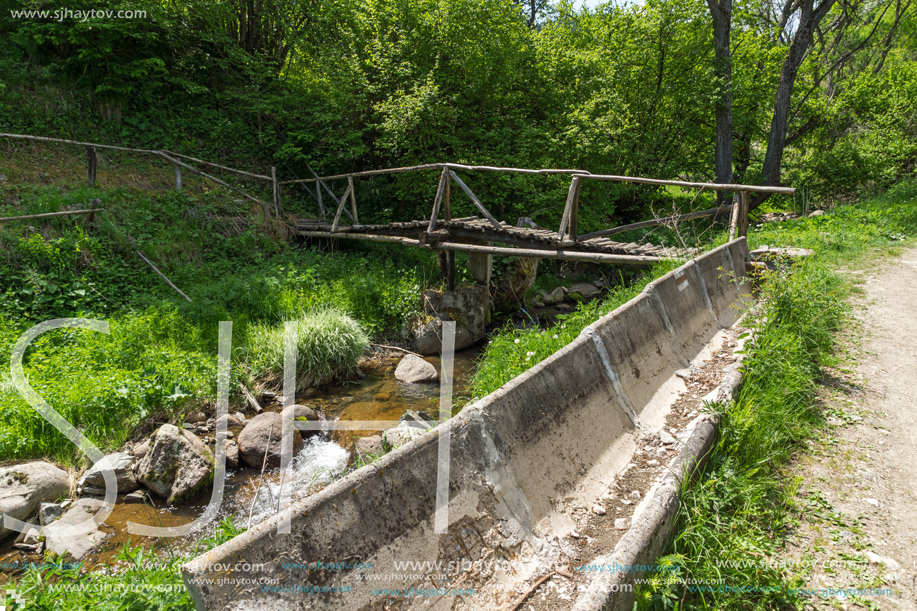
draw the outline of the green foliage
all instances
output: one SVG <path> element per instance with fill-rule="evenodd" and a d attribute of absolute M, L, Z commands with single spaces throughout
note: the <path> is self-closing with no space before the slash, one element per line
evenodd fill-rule
<path fill-rule="evenodd" d="M 357 372 L 357 361 L 368 346 L 369 340 L 360 325 L 350 317 L 335 310 L 328 309 L 304 313 L 295 320 L 296 370 L 296 383 L 298 389 L 319 385 L 350 376 Z M 257 323 L 248 328 L 242 359 L 252 378 L 275 386 L 283 380 L 286 325 L 268 325 Z"/>
<path fill-rule="evenodd" d="M 207 400 L 215 395 L 216 360 L 201 349 L 201 332 L 181 317 L 174 307 L 164 306 L 110 319 L 110 335 L 84 330 L 53 330 L 39 336 L 26 352 L 24 364 L 29 383 L 44 400 L 99 447 L 109 449 L 122 444 L 136 425 L 155 414 L 171 414 L 180 410 L 192 399 Z M 5 375 L 0 390 L 0 454 L 4 459 L 42 456 L 63 462 L 72 462 L 78 449 L 38 414 L 19 394 Z M 13 343 L 28 326 L 0 317 L 3 343 L 0 347 L 0 359 L 8 364 Z"/>
<path fill-rule="evenodd" d="M 420 283 L 430 259 L 405 256 L 398 262 L 389 248 L 323 254 L 258 235 L 259 227 L 243 206 L 208 196 L 165 194 L 153 196 L 125 190 L 80 189 L 63 193 L 51 188 L 26 188 L 6 191 L 4 216 L 52 211 L 100 196 L 105 202 L 106 213 L 93 225 L 66 217 L 33 227 L 21 223 L 0 225 L 0 361 L 8 363 L 13 345 L 22 333 L 37 322 L 60 317 L 84 317 L 109 321 L 110 335 L 80 330 L 54 330 L 39 337 L 25 354 L 24 368 L 33 388 L 57 411 L 102 449 L 119 448 L 139 424 L 151 417 L 176 418 L 193 404 L 210 403 L 215 397 L 217 329 L 220 320 L 234 321 L 234 344 L 258 355 L 258 372 L 273 377 L 282 368 L 282 341 L 270 336 L 257 346 L 249 338 L 309 312 L 337 307 L 343 314 L 323 313 L 310 318 L 300 341 L 300 372 L 303 383 L 322 383 L 337 375 L 348 375 L 367 342 L 366 332 L 376 337 L 397 335 L 419 308 Z M 28 405 L 5 374 L 0 381 L 0 459 L 21 459 L 44 456 L 67 464 L 84 460 L 78 449 Z M 137 247 L 194 300 L 190 304 L 175 294 L 135 253 Z M 253 375 L 237 357 L 233 376 Z"/>
<path fill-rule="evenodd" d="M 639 609 L 701 608 L 706 609 L 804 609 L 804 601 L 789 591 L 802 586 L 802 577 L 783 569 L 777 560 L 790 533 L 794 482 L 783 479 L 781 470 L 799 449 L 802 441 L 818 433 L 824 419 L 816 404 L 816 390 L 822 364 L 831 363 L 834 338 L 849 314 L 843 299 L 849 286 L 825 263 L 852 265 L 906 238 L 917 234 L 917 223 L 913 212 L 915 196 L 913 185 L 905 185 L 885 196 L 836 208 L 832 214 L 760 228 L 749 237 L 751 242 L 815 248 L 817 257 L 767 275 L 760 289 L 760 307 L 752 309 L 744 323 L 754 334 L 745 352 L 743 385 L 733 405 L 708 406 L 720 415 L 719 439 L 697 483 L 683 495 L 674 537 L 665 559 L 680 566 L 679 576 L 657 571 L 637 594 Z M 718 584 L 704 589 L 693 584 Z"/>
<path fill-rule="evenodd" d="M 825 214 L 820 216 L 764 225 L 757 228 L 748 236 L 751 248 L 764 244 L 809 248 L 816 251 L 819 258 L 830 264 L 852 264 L 861 259 L 864 254 L 873 249 L 892 249 L 917 232 L 917 181 L 901 183 L 884 194 L 855 203 L 838 205 Z"/>
<path fill-rule="evenodd" d="M 219 545 L 244 531 L 233 524 L 232 518 L 227 518 L 219 523 L 212 534 L 201 538 L 195 546 L 193 554 L 158 553 L 126 544 L 115 557 L 112 566 L 105 571 L 98 567 L 85 574 L 79 566 L 52 568 L 53 561 L 42 566 L 29 568 L 18 582 L 16 590 L 26 599 L 27 608 L 39 611 L 56 611 L 60 609 L 90 611 L 159 611 L 174 610 L 191 611 L 195 607 L 182 580 L 180 567 L 195 556 Z M 12 604 L 12 599 L 8 597 L 3 600 L 8 605 Z"/>
<path fill-rule="evenodd" d="M 535 328 L 517 328 L 510 324 L 502 330 L 494 334 L 478 361 L 471 384 L 473 398 L 480 398 L 496 390 L 513 378 L 545 359 L 576 338 L 586 326 L 638 295 L 649 282 L 675 268 L 678 264 L 673 261 L 656 264 L 653 269 L 627 284 L 614 287 L 605 298 L 579 305 L 574 313 L 558 316 L 558 323 L 553 327 L 545 329 Z"/>

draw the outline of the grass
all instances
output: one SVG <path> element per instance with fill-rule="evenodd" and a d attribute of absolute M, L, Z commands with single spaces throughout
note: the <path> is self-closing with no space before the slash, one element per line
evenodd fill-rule
<path fill-rule="evenodd" d="M 199 539 L 192 553 L 180 554 L 168 551 L 163 554 L 146 551 L 141 547 L 126 545 L 115 558 L 115 564 L 103 571 L 99 566 L 87 574 L 81 573 L 81 568 L 32 567 L 26 570 L 16 586 L 16 590 L 25 600 L 25 608 L 40 611 L 74 610 L 103 611 L 142 610 L 146 611 L 193 610 L 194 605 L 181 577 L 180 567 L 189 560 L 227 541 L 244 531 L 235 526 L 231 518 L 227 518 L 218 524 L 213 534 Z M 0 601 L 9 607 L 13 604 L 12 597 L 5 592 Z M 49 561 L 48 566 L 57 562 Z"/>
<path fill-rule="evenodd" d="M 733 404 L 708 406 L 722 416 L 718 441 L 697 483 L 683 495 L 674 538 L 660 563 L 678 567 L 676 573 L 660 571 L 649 576 L 652 583 L 639 587 L 638 598 L 639 609 L 802 609 L 806 603 L 789 590 L 802 585 L 802 576 L 786 568 L 779 559 L 792 527 L 797 481 L 784 477 L 784 468 L 803 450 L 803 441 L 820 432 L 825 421 L 815 401 L 822 366 L 834 362 L 834 337 L 848 319 L 844 300 L 852 285 L 833 269 L 842 262 L 846 268 L 867 265 L 877 254 L 894 252 L 917 234 L 917 187 L 911 182 L 875 199 L 840 207 L 823 216 L 760 227 L 748 239 L 753 244 L 790 245 L 815 249 L 816 258 L 764 279 L 759 308 L 753 310 L 747 322 L 755 337 L 745 356 L 743 385 Z"/>
<path fill-rule="evenodd" d="M 514 326 L 511 322 L 502 330 L 494 334 L 480 357 L 471 382 L 472 399 L 478 399 L 494 391 L 513 378 L 550 356 L 577 337 L 584 328 L 599 318 L 609 313 L 639 294 L 648 283 L 678 266 L 679 262 L 667 261 L 656 265 L 629 284 L 616 286 L 602 299 L 579 305 L 575 311 L 558 317 L 558 322 L 554 327 L 547 329 L 532 327 L 521 329 Z"/>
<path fill-rule="evenodd" d="M 297 389 L 324 384 L 354 375 L 357 371 L 357 362 L 368 346 L 369 340 L 361 326 L 352 317 L 332 309 L 304 313 L 295 320 L 296 370 Z M 259 323 L 250 325 L 242 359 L 252 381 L 261 381 L 274 388 L 278 388 L 283 378 L 286 324 L 270 325 Z"/>
<path fill-rule="evenodd" d="M 85 218 L 63 217 L 40 223 L 0 224 L 0 361 L 8 363 L 15 340 L 35 323 L 60 317 L 84 317 L 110 321 L 110 335 L 87 331 L 51 331 L 37 338 L 25 355 L 25 372 L 32 386 L 53 407 L 104 451 L 120 447 L 138 425 L 152 416 L 175 420 L 194 406 L 206 406 L 214 400 L 218 321 L 233 320 L 233 355 L 233 383 L 263 375 L 266 383 L 276 382 L 283 349 L 277 332 L 283 321 L 304 318 L 309 331 L 299 339 L 301 384 L 323 383 L 350 374 L 368 336 L 382 340 L 398 335 L 420 308 L 419 295 L 435 261 L 423 253 L 375 246 L 345 251 L 321 252 L 295 244 L 277 226 L 261 224 L 248 205 L 215 192 L 147 193 L 126 189 L 58 188 L 14 185 L 0 187 L 0 216 L 56 211 L 98 199 L 106 210 L 93 224 Z M 64 464 L 81 464 L 85 459 L 73 445 L 38 415 L 18 394 L 5 367 L 0 375 L 0 460 L 46 457 Z M 193 300 L 189 303 L 172 290 L 136 255 L 138 248 Z"/>

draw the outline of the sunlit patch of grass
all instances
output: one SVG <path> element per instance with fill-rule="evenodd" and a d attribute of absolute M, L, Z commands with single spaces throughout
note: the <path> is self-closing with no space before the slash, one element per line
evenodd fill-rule
<path fill-rule="evenodd" d="M 368 346 L 369 340 L 363 329 L 353 318 L 336 310 L 326 309 L 301 314 L 295 321 L 296 327 L 296 375 L 297 389 L 319 385 L 351 376 L 357 372 L 357 362 Z M 284 349 L 285 323 L 273 325 L 257 323 L 249 326 L 242 356 L 246 368 L 253 379 L 270 387 L 276 387 L 282 382 L 284 369 Z"/>
<path fill-rule="evenodd" d="M 545 329 L 537 328 L 518 329 L 509 324 L 502 330 L 494 334 L 480 358 L 472 380 L 472 394 L 475 399 L 485 396 L 554 353 L 577 337 L 585 327 L 638 295 L 648 283 L 678 266 L 680 262 L 673 260 L 658 264 L 629 285 L 617 285 L 602 299 L 579 305 L 576 311 L 559 317 L 555 327 Z"/>

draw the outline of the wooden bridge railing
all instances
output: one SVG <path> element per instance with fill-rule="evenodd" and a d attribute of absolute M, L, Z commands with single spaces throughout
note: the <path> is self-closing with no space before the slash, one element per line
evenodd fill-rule
<path fill-rule="evenodd" d="M 282 208 L 282 187 L 286 185 L 315 183 L 315 191 L 306 189 L 318 203 L 322 219 L 327 215 L 323 194 L 327 194 L 336 205 L 330 231 L 334 233 L 348 230 L 340 225 L 344 215 L 350 218 L 352 230 L 360 228 L 355 180 L 368 177 L 434 170 L 439 170 L 440 176 L 428 226 L 428 233 L 434 232 L 441 212 L 446 222 L 452 220 L 451 201 L 451 187 L 454 182 L 469 198 L 480 214 L 497 230 L 502 230 L 502 225 L 456 172 L 496 172 L 529 175 L 570 175 L 571 180 L 557 235 L 558 247 L 571 246 L 581 241 L 618 234 L 630 230 L 700 218 L 731 210 L 730 237 L 746 234 L 748 225 L 748 193 L 769 193 L 794 194 L 795 188 L 733 184 L 722 184 L 613 175 L 595 174 L 579 169 L 537 169 L 451 163 L 434 163 L 321 176 L 312 170 L 313 178 L 278 181 L 276 166 L 272 167 L 270 176 L 245 171 L 166 150 L 141 149 L 19 134 L 0 133 L 0 137 L 81 146 L 87 151 L 89 185 L 94 186 L 96 174 L 96 149 L 106 149 L 151 155 L 162 159 L 175 167 L 176 189 L 182 191 L 182 169 L 199 175 L 263 206 L 267 215 L 273 209 L 274 215 L 280 217 Z M 606 181 L 731 192 L 735 195 L 731 205 L 653 219 L 579 235 L 578 218 L 581 185 L 587 180 Z M 271 183 L 272 201 L 271 205 L 245 191 L 191 165 L 191 162 L 254 180 Z M 328 184 L 337 180 L 346 180 L 346 188 L 339 198 Z"/>

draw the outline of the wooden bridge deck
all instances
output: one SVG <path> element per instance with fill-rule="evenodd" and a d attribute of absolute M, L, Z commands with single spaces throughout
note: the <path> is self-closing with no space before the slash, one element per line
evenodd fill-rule
<path fill-rule="evenodd" d="M 416 240 L 418 246 L 429 246 L 434 248 L 440 243 L 470 246 L 469 250 L 474 251 L 474 244 L 493 243 L 509 244 L 520 250 L 520 254 L 530 256 L 527 250 L 543 251 L 542 257 L 555 258 L 558 252 L 563 255 L 583 255 L 577 259 L 585 259 L 590 254 L 635 257 L 644 262 L 666 258 L 694 256 L 695 250 L 678 249 L 649 244 L 624 243 L 601 237 L 576 240 L 560 240 L 556 231 L 546 229 L 514 226 L 501 221 L 499 229 L 483 217 L 472 216 L 448 220 L 438 220 L 435 231 L 429 232 L 429 220 L 360 225 L 340 226 L 333 231 L 331 222 L 320 219 L 296 219 L 294 223 L 294 233 L 309 237 L 364 239 L 393 238 L 385 241 L 397 241 L 403 243 L 407 240 Z M 604 257 L 599 256 L 594 259 L 600 262 Z"/>

